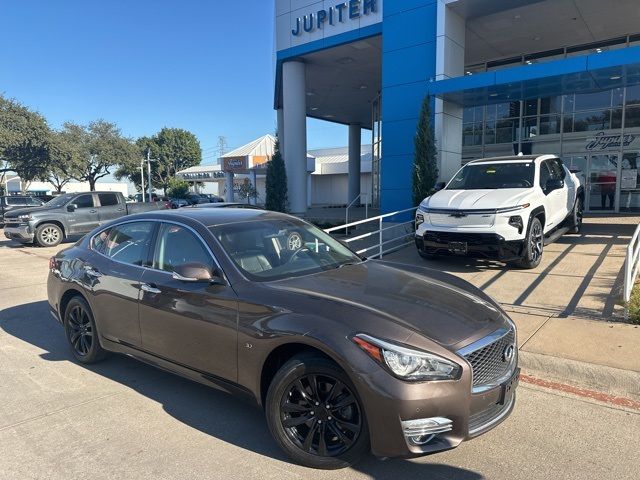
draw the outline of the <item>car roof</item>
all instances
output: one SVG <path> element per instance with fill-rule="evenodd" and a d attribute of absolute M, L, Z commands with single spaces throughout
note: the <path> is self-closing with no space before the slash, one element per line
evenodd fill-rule
<path fill-rule="evenodd" d="M 483 163 L 513 162 L 524 161 L 535 161 L 539 159 L 541 160 L 551 158 L 557 158 L 555 155 L 546 154 L 542 155 L 519 155 L 496 157 L 483 158 L 472 160 L 466 164 Z"/>
<path fill-rule="evenodd" d="M 137 218 L 148 218 L 172 220 L 177 220 L 187 218 L 197 221 L 208 227 L 240 222 L 264 220 L 290 219 L 294 217 L 281 213 L 258 209 L 232 208 L 182 208 L 175 210 L 162 210 L 136 215 Z"/>

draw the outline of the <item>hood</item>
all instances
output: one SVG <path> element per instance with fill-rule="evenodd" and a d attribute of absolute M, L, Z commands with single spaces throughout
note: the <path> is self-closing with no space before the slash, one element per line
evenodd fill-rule
<path fill-rule="evenodd" d="M 42 206 L 40 207 L 30 207 L 13 209 L 6 213 L 5 214 L 5 218 L 8 219 L 12 218 L 16 218 L 21 215 L 25 215 L 30 214 L 41 212 L 48 211 L 56 209 L 61 207 L 50 207 Z"/>
<path fill-rule="evenodd" d="M 481 209 L 496 209 L 506 207 L 512 207 L 520 204 L 525 197 L 530 193 L 531 189 L 516 188 L 518 189 L 494 189 L 472 190 L 442 190 L 432 195 L 428 200 L 427 208 L 440 209 L 470 210 Z"/>
<path fill-rule="evenodd" d="M 506 321 L 500 310 L 481 292 L 466 282 L 443 273 L 422 269 L 411 271 L 403 270 L 380 261 L 368 261 L 360 264 L 347 266 L 313 275 L 283 280 L 270 284 L 275 288 L 341 304 L 345 307 L 344 321 L 352 323 L 354 329 L 379 336 L 381 332 L 367 331 L 366 316 L 354 318 L 352 308 L 363 310 L 425 336 L 444 346 L 452 346 L 477 335 L 484 330 L 490 332 L 504 326 Z M 341 313 L 339 304 L 333 311 L 338 317 Z"/>

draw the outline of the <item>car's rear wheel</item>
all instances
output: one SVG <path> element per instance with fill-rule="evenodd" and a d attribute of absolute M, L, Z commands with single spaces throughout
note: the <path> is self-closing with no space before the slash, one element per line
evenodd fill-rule
<path fill-rule="evenodd" d="M 544 246 L 544 235 L 541 221 L 537 216 L 531 219 L 525 243 L 523 256 L 518 263 L 519 268 L 532 269 L 537 267 L 540 263 L 542 258 Z"/>
<path fill-rule="evenodd" d="M 107 353 L 100 345 L 94 317 L 88 304 L 84 298 L 77 296 L 71 299 L 67 305 L 64 315 L 64 323 L 65 332 L 68 343 L 75 358 L 80 362 L 86 364 L 95 363 L 104 359 Z"/>
<path fill-rule="evenodd" d="M 266 413 L 269 429 L 279 445 L 295 462 L 311 468 L 330 469 L 344 468 L 354 464 L 369 450 L 369 433 L 363 408 L 352 383 L 343 371 L 332 361 L 319 355 L 306 354 L 294 357 L 282 366 L 270 384 L 266 401 Z"/>
<path fill-rule="evenodd" d="M 35 237 L 37 244 L 43 247 L 52 247 L 56 246 L 60 244 L 64 238 L 63 230 L 56 224 L 47 223 L 41 225 L 36 228 Z"/>

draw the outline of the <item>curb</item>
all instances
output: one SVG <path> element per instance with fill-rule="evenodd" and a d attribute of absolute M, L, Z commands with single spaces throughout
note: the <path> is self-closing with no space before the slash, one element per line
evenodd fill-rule
<path fill-rule="evenodd" d="M 519 351 L 519 364 L 525 373 L 539 377 L 599 391 L 611 395 L 629 398 L 640 402 L 640 372 L 631 371 L 540 354 L 523 351 Z"/>

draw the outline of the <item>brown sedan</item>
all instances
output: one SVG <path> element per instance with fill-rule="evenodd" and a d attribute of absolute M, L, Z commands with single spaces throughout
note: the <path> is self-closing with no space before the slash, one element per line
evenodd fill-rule
<path fill-rule="evenodd" d="M 102 360 L 108 352 L 120 352 L 202 383 L 247 396 L 264 409 L 270 431 L 278 444 L 297 462 L 315 468 L 340 468 L 352 464 L 368 451 L 379 456 L 416 456 L 452 448 L 496 426 L 513 411 L 518 374 L 515 326 L 496 302 L 466 282 L 437 271 L 360 258 L 326 233 L 292 216 L 252 209 L 185 209 L 137 215 L 103 226 L 51 259 L 47 293 L 54 316 L 61 321 L 75 359 L 85 364 Z"/>

